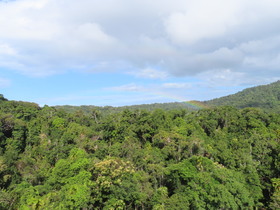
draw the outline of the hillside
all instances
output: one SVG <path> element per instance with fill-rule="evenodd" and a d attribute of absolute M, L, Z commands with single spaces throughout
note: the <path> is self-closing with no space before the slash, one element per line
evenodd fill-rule
<path fill-rule="evenodd" d="M 82 111 L 70 113 L 47 106 L 41 107 L 33 103 L 8 100 L 0 96 L 0 209 L 141 209 L 280 209 L 280 156 L 279 138 L 280 114 L 266 113 L 259 109 L 250 108 L 240 109 L 229 107 L 220 107 L 187 112 L 181 109 L 168 111 L 157 109 L 153 111 L 143 110 L 127 110 L 104 114 L 100 111 L 85 115 Z M 188 103 L 197 107 L 202 106 L 192 102 Z"/>
<path fill-rule="evenodd" d="M 261 108 L 267 111 L 280 112 L 280 81 L 278 81 L 267 85 L 263 85 L 250 88 L 248 88 L 235 94 L 226 96 L 225 97 L 217 98 L 212 100 L 206 101 L 204 103 L 210 106 L 232 106 L 237 108 L 241 108 L 252 107 Z"/>
<path fill-rule="evenodd" d="M 92 114 L 92 112 L 96 112 L 97 111 L 101 113 L 106 115 L 106 114 L 122 112 L 122 111 L 127 110 L 133 111 L 138 110 L 154 111 L 154 110 L 158 109 L 167 110 L 165 111 L 171 110 L 182 109 L 188 112 L 198 110 L 205 106 L 202 102 L 196 101 L 190 101 L 188 102 L 181 102 L 163 103 L 143 104 L 139 105 L 123 106 L 118 107 L 108 106 L 95 106 L 91 105 L 73 106 L 68 105 L 60 106 L 53 106 L 58 110 L 62 110 L 67 112 L 68 113 L 73 113 L 77 111 L 81 111 L 85 113 L 86 114 Z"/>
<path fill-rule="evenodd" d="M 100 112 L 104 114 L 116 113 L 121 112 L 127 109 L 132 111 L 137 110 L 142 110 L 153 111 L 157 109 L 167 110 L 171 110 L 182 109 L 188 112 L 198 110 L 203 108 L 207 108 L 215 106 L 232 106 L 236 108 L 246 108 L 251 107 L 260 108 L 266 111 L 280 113 L 280 81 L 278 81 L 267 85 L 263 85 L 245 89 L 235 94 L 230 95 L 206 101 L 199 102 L 199 101 L 178 102 L 168 103 L 161 103 L 147 104 L 127 106 L 116 107 L 108 106 L 100 107 L 102 106 L 71 106 L 67 105 L 63 106 L 55 106 L 55 108 L 59 110 L 63 110 L 69 113 L 73 113 L 77 111 L 81 111 L 86 114 L 90 114 L 94 111 Z"/>

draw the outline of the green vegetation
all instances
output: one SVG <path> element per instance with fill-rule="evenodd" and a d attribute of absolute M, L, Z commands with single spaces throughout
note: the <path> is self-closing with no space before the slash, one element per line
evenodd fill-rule
<path fill-rule="evenodd" d="M 140 109 L 127 109 L 104 112 L 92 106 L 87 113 L 80 110 L 65 111 L 62 107 L 58 108 L 45 106 L 41 107 L 33 103 L 10 101 L 1 96 L 0 104 L 0 209 L 257 209 L 280 209 L 280 114 L 253 108 L 239 109 L 227 106 L 191 111 L 184 109 L 173 109 L 169 110 L 155 109 L 151 111 Z"/>
<path fill-rule="evenodd" d="M 254 107 L 261 108 L 267 111 L 276 112 L 280 113 L 280 81 L 278 81 L 268 85 L 264 85 L 246 89 L 242 91 L 235 94 L 215 99 L 209 101 L 205 101 L 206 104 L 212 106 L 233 106 L 239 108 Z"/>
<path fill-rule="evenodd" d="M 82 111 L 84 113 L 88 115 L 90 115 L 94 112 L 104 115 L 108 114 L 117 113 L 121 112 L 125 110 L 137 111 L 138 110 L 153 111 L 157 109 L 161 109 L 167 111 L 177 109 L 183 109 L 187 111 L 194 111 L 200 109 L 199 107 L 202 106 L 202 107 L 207 106 L 203 103 L 198 101 L 192 101 L 188 102 L 180 102 L 164 103 L 144 104 L 141 105 L 123 106 L 118 107 L 106 106 L 103 107 L 90 105 L 74 106 L 67 105 L 61 106 L 55 106 L 56 109 L 65 111 L 69 113 L 73 113 L 78 111 Z M 197 106 L 193 105 L 191 104 L 196 104 Z"/>

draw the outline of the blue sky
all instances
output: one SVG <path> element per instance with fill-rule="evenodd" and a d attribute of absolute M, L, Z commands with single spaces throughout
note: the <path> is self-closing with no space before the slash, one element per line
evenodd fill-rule
<path fill-rule="evenodd" d="M 41 105 L 94 105 L 103 106 L 108 105 L 117 106 L 148 103 L 171 102 L 189 100 L 206 100 L 234 93 L 248 87 L 269 83 L 279 80 L 280 53 L 280 1 L 272 0 L 226 0 L 156 0 L 152 1 L 142 0 L 106 0 L 102 1 L 92 0 L 19 0 L 9 1 L 0 1 L 0 93 L 10 100 L 32 101 Z"/>

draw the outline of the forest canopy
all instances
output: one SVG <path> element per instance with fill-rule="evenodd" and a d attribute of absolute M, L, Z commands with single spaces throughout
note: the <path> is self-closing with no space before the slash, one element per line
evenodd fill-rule
<path fill-rule="evenodd" d="M 7 209 L 246 209 L 261 208 L 280 209 L 280 115 L 257 108 L 247 108 L 239 109 L 226 106 L 190 111 L 183 109 L 155 109 L 151 111 L 137 109 L 103 113 L 94 107 L 86 113 L 81 110 L 71 112 L 47 106 L 41 107 L 34 103 L 10 101 L 0 96 L 0 209 Z"/>

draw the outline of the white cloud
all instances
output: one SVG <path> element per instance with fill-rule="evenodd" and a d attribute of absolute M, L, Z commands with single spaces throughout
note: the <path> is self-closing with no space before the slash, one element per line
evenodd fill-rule
<path fill-rule="evenodd" d="M 219 86 L 237 86 L 242 84 L 240 84 L 243 80 L 243 82 L 247 75 L 245 73 L 241 72 L 233 72 L 232 70 L 228 69 L 221 69 L 219 70 L 214 70 L 206 72 L 201 73 L 199 76 L 203 81 L 205 81 L 212 86 L 218 87 Z"/>
<path fill-rule="evenodd" d="M 164 88 L 179 89 L 185 89 L 190 88 L 193 86 L 189 83 L 165 83 L 161 86 Z"/>
<path fill-rule="evenodd" d="M 280 1 L 270 0 L 265 1 L 259 0 L 227 0 L 214 0 L 210 2 L 206 0 L 156 0 L 152 1 L 142 0 L 129 1 L 125 0 L 109 0 L 105 1 L 89 0 L 76 1 L 72 0 L 18 0 L 0 2 L 0 66 L 33 76 L 43 76 L 71 71 L 131 71 L 134 76 L 155 79 L 165 79 L 171 76 L 194 76 L 206 72 L 224 72 L 219 69 L 230 69 L 232 75 L 237 76 L 240 72 L 254 78 L 257 74 L 252 70 L 256 69 L 262 73 L 263 79 L 276 78 L 280 59 L 279 53 L 280 47 L 280 38 L 279 14 Z"/>
<path fill-rule="evenodd" d="M 263 76 L 262 72 L 256 72 L 258 71 L 249 72 L 251 71 L 245 72 L 247 71 L 239 72 L 233 71 L 230 69 L 221 69 L 219 70 L 213 70 L 205 72 L 199 74 L 198 77 L 201 81 L 201 84 L 211 87 L 215 88 L 226 87 L 244 87 L 260 85 L 270 83 L 275 81 L 280 80 L 280 76 L 271 76 L 267 78 Z M 251 75 L 255 72 L 254 76 Z"/>
<path fill-rule="evenodd" d="M 13 56 L 17 54 L 15 53 L 17 53 L 15 49 L 14 49 L 10 46 L 7 44 L 0 44 L 0 55 L 13 55 Z"/>
<path fill-rule="evenodd" d="M 129 72 L 129 74 L 135 75 L 136 77 L 152 79 L 164 79 L 168 77 L 168 74 L 165 72 L 161 71 L 151 68 L 144 68 L 146 69 L 142 69 L 136 72 L 137 71 L 133 72 Z"/>
<path fill-rule="evenodd" d="M 184 11 L 180 12 L 174 12 L 167 18 L 166 23 L 166 28 L 167 32 L 170 36 L 173 41 L 179 44 L 192 44 L 202 39 L 208 39 L 214 37 L 221 36 L 227 32 L 228 28 L 232 27 L 237 24 L 239 0 L 235 1 L 213 0 L 211 2 L 202 0 L 196 0 L 194 1 L 188 1 L 190 2 L 187 6 Z"/>

